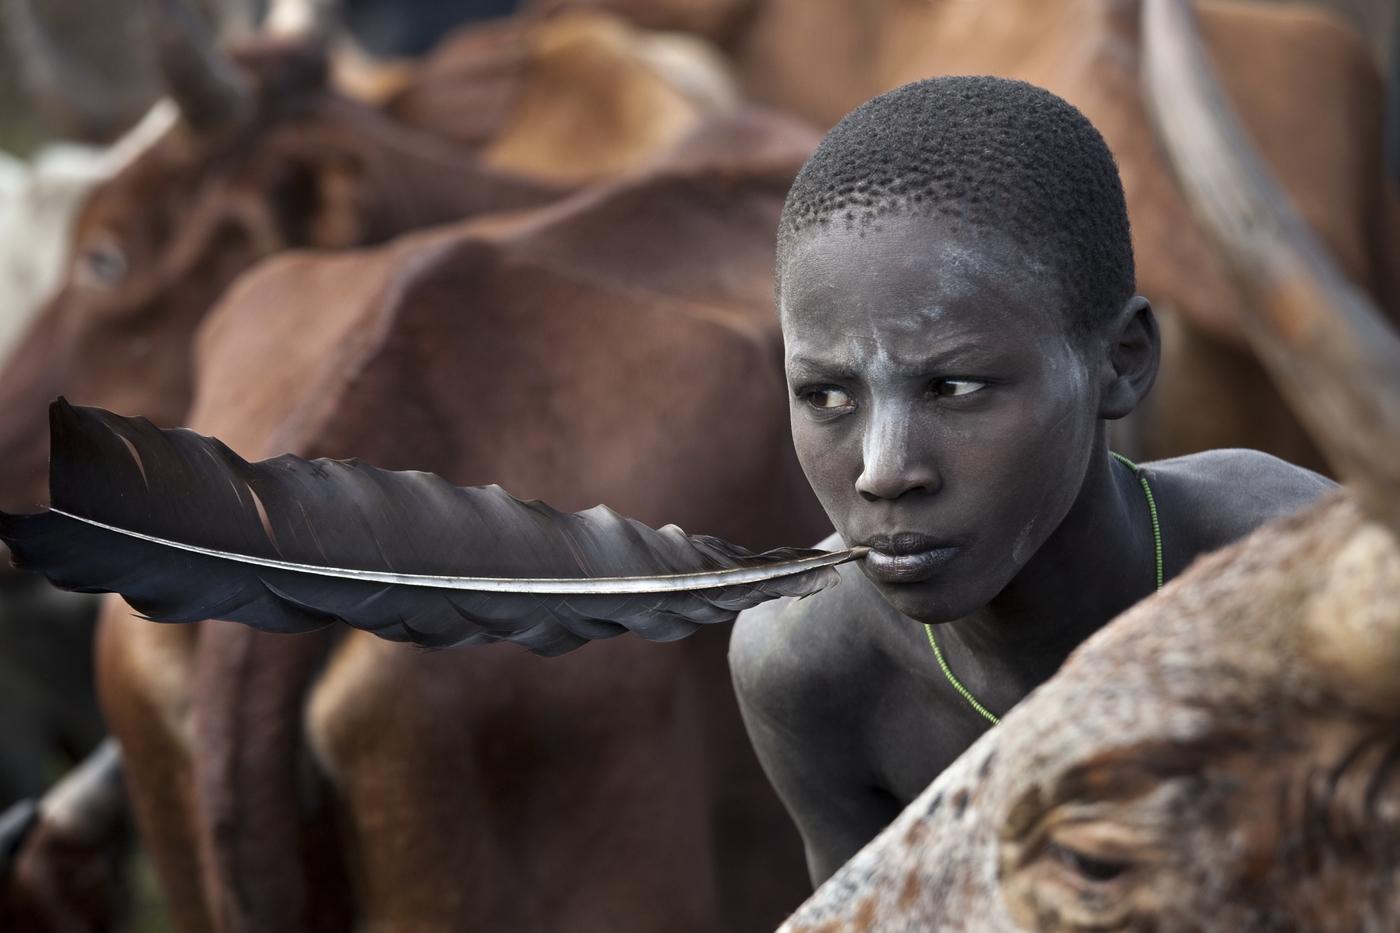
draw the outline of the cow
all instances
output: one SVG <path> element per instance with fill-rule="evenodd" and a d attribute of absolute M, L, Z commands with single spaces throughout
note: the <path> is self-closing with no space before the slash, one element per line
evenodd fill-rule
<path fill-rule="evenodd" d="M 38 795 L 49 784 L 54 766 L 79 759 L 100 740 L 103 730 L 92 681 L 91 647 L 94 610 L 91 601 L 53 590 L 42 579 L 5 570 L 0 573 L 0 706 L 7 741 L 0 751 L 0 806 Z M 0 357 L 52 289 L 65 264 L 73 216 L 87 192 L 117 172 L 170 126 L 169 105 L 158 105 L 117 143 L 105 149 L 67 145 L 46 147 L 28 162 L 17 162 L 6 176 L 5 192 L 0 203 L 0 277 L 7 299 L 0 325 Z"/>
<path fill-rule="evenodd" d="M 76 221 L 70 266 L 58 291 L 38 315 L 0 375 L 0 450 L 5 466 L 0 484 L 5 502 L 31 502 L 42 495 L 45 452 L 43 414 L 47 400 L 58 392 L 146 410 L 166 424 L 184 415 L 192 383 L 187 342 L 201 316 L 236 275 L 267 254 L 290 247 L 340 248 L 385 239 L 402 231 L 475 213 L 539 203 L 557 196 L 557 188 L 485 170 L 436 138 L 414 132 L 333 92 L 325 84 L 325 59 L 313 45 L 276 43 L 245 48 L 237 53 L 238 66 L 174 32 L 185 13 L 177 7 L 164 10 L 164 63 L 178 118 L 148 147 L 87 198 Z M 153 0 L 156 15 L 167 4 Z"/>
<path fill-rule="evenodd" d="M 733 46 L 743 86 L 754 99 L 795 111 L 825 128 L 859 102 L 914 79 L 947 74 L 992 74 L 1026 80 L 1071 101 L 1100 129 L 1119 162 L 1134 231 L 1139 289 L 1153 296 L 1163 329 L 1164 356 L 1156 389 L 1119 444 L 1147 460 L 1224 446 L 1254 447 L 1311 468 L 1326 467 L 1246 346 L 1240 323 L 1241 295 L 1180 198 L 1155 140 L 1135 76 L 1141 50 L 1140 0 L 1011 0 L 999 3 L 935 3 L 766 0 Z M 1400 203 L 1379 162 L 1384 95 L 1370 49 L 1332 14 L 1310 7 L 1207 0 L 1200 5 L 1207 42 L 1247 125 L 1272 168 L 1346 269 L 1392 319 L 1400 314 L 1400 266 L 1392 258 L 1400 244 Z"/>
<path fill-rule="evenodd" d="M 8 299 L 0 317 L 0 359 L 7 359 L 14 344 L 60 282 L 68 263 L 72 229 L 78 210 L 93 187 L 116 174 L 166 130 L 172 122 L 169 103 L 159 103 L 113 145 L 103 148 L 71 144 L 50 144 L 23 161 L 0 152 L 0 284 Z"/>
<path fill-rule="evenodd" d="M 612 15 L 568 13 L 546 16 L 520 16 L 455 33 L 418 67 L 415 77 L 385 102 L 385 111 L 407 124 L 426 127 L 479 155 L 487 166 L 527 173 L 533 177 L 576 184 L 595 182 L 643 167 L 656 151 L 675 145 L 703 115 L 734 109 L 740 99 L 727 65 L 713 47 L 690 36 L 636 30 Z M 588 99 L 588 107 L 568 104 L 579 96 Z"/>
<path fill-rule="evenodd" d="M 530 177 L 485 168 L 429 127 L 421 131 L 334 92 L 325 81 L 325 57 L 316 46 L 287 40 L 253 42 L 223 59 L 185 36 L 166 34 L 164 60 L 173 98 L 153 112 L 154 138 L 93 194 L 80 214 L 72 263 L 61 286 L 0 375 L 1 498 L 27 504 L 42 500 L 45 453 L 41 416 L 48 398 L 57 391 L 152 415 L 168 424 L 184 419 L 192 389 L 190 337 L 214 298 L 241 272 L 269 253 L 295 246 L 331 249 L 374 241 L 433 222 L 551 201 L 572 187 L 540 174 Z M 624 92 L 617 77 L 661 87 L 671 80 L 666 62 L 641 71 L 615 61 L 635 53 L 626 33 L 602 16 L 554 19 L 540 28 L 570 30 L 574 40 L 562 54 L 582 57 L 557 106 L 584 110 Z M 633 123 L 611 125 L 613 143 L 637 165 L 646 159 L 646 149 L 624 133 L 646 125 L 647 113 L 633 105 Z M 512 78 L 517 88 L 528 89 L 552 67 L 549 55 L 522 60 Z M 655 107 L 651 114 L 674 134 L 684 122 L 660 110 L 676 99 L 654 91 L 639 98 Z M 5 573 L 5 591 L 30 593 L 39 583 Z M 11 751 L 25 761 L 42 760 L 46 752 L 20 749 L 12 732 Z M 171 8 L 163 22 L 180 24 L 180 10 Z M 73 654 L 78 672 L 88 663 L 82 651 Z M 606 156 L 606 137 L 597 138 L 594 151 Z M 683 112 L 698 121 L 700 109 L 689 103 Z M 55 689 L 69 680 L 51 677 L 45 686 Z M 58 705 L 80 705 L 70 691 Z"/>
<path fill-rule="evenodd" d="M 103 707 L 124 751 L 134 809 L 181 930 L 303 929 L 330 918 L 372 929 L 485 929 L 738 930 L 771 927 L 805 889 L 798 841 L 749 750 L 729 686 L 722 629 L 662 648 L 622 638 L 548 661 L 502 647 L 425 654 L 360 635 L 283 639 L 216 622 L 194 628 L 153 626 L 113 603 L 102 620 L 98 658 Z M 199 331 L 199 389 L 188 422 L 254 457 L 288 450 L 311 456 L 359 456 L 388 468 L 425 468 L 464 484 L 503 480 L 513 492 L 572 508 L 606 500 L 645 520 L 676 520 L 756 546 L 816 538 L 827 524 L 801 477 L 788 437 L 778 327 L 771 305 L 774 234 L 786 187 L 816 140 L 807 130 L 770 115 L 743 114 L 707 124 L 660 168 L 512 218 L 480 218 L 340 255 L 284 255 L 242 278 Z"/>
<path fill-rule="evenodd" d="M 75 145 L 49 146 L 26 161 L 0 151 L 0 283 L 8 300 L 0 316 L 0 358 L 4 358 L 33 313 L 52 290 L 65 265 L 70 226 L 83 196 L 106 175 L 103 150 Z"/>
<path fill-rule="evenodd" d="M 620 16 L 646 29 L 689 33 L 721 47 L 728 47 L 742 34 L 757 10 L 767 0 L 523 0 L 525 10 L 550 14 L 563 10 L 599 10 Z"/>
<path fill-rule="evenodd" d="M 268 41 L 235 49 L 231 60 L 192 42 L 190 34 L 166 27 L 163 61 L 179 118 L 148 148 L 87 199 L 76 222 L 71 263 L 59 292 L 43 309 L 0 376 L 0 503 L 41 502 L 44 485 L 44 409 L 56 393 L 120 409 L 144 411 L 159 423 L 175 424 L 187 409 L 191 383 L 188 343 L 198 321 L 230 281 L 260 258 L 291 247 L 337 249 L 384 240 L 404 231 L 482 213 L 542 203 L 587 180 L 638 168 L 708 114 L 730 106 L 722 91 L 696 97 L 690 87 L 724 88 L 723 76 L 700 77 L 714 64 L 706 58 L 654 61 L 655 42 L 606 17 L 582 14 L 512 27 L 529 52 L 511 64 L 507 97 L 481 163 L 449 143 L 454 132 L 440 110 L 422 111 L 416 121 L 358 104 L 328 88 L 323 49 L 300 41 Z M 428 72 L 414 84 L 460 87 L 469 77 Z M 174 0 L 149 0 L 168 25 L 185 19 Z M 594 126 L 578 126 L 574 113 L 596 114 Z"/>
<path fill-rule="evenodd" d="M 92 188 L 78 211 L 60 286 L 34 316 L 0 372 L 0 499 L 13 503 L 42 501 L 47 457 L 43 413 L 50 396 L 65 393 L 148 410 L 165 423 L 177 423 L 187 409 L 191 383 L 189 339 L 205 310 L 234 276 L 268 253 L 291 245 L 333 247 L 377 241 L 407 229 L 478 212 L 536 204 L 558 196 L 559 187 L 484 169 L 435 137 L 410 132 L 375 111 L 331 92 L 324 83 L 324 60 L 314 48 L 300 44 L 272 44 L 246 48 L 238 72 L 226 60 L 204 59 L 170 36 L 165 46 L 173 102 L 157 106 L 102 170 L 110 176 Z M 47 594 L 42 582 L 16 577 L 8 568 L 0 576 L 0 623 L 8 634 L 5 666 L 20 669 L 4 679 L 11 740 L 5 759 L 20 762 L 0 780 L 1 803 L 43 791 L 49 763 L 83 754 L 101 734 L 91 686 L 91 634 L 95 609 Z M 165 22 L 178 24 L 183 11 L 171 8 Z M 32 613 L 53 611 L 46 623 Z"/>
<path fill-rule="evenodd" d="M 1346 481 L 1346 489 L 1201 561 L 1155 596 L 1132 608 L 1086 642 L 1057 673 L 939 777 L 888 829 L 835 875 L 782 928 L 789 933 L 881 929 L 1012 930 L 1376 930 L 1393 928 L 1400 906 L 1400 483 L 1393 446 L 1400 433 L 1400 338 L 1282 200 L 1237 125 L 1228 123 L 1185 4 L 1149 0 L 1146 75 L 1158 120 L 1197 215 L 1221 242 L 1248 302 L 1247 330 L 1261 358 Z"/>
<path fill-rule="evenodd" d="M 80 210 L 61 287 L 40 311 L 0 373 L 0 499 L 12 504 L 42 501 L 46 458 L 43 415 L 48 399 L 58 394 L 149 414 L 161 423 L 176 424 L 188 409 L 192 379 L 189 342 L 197 323 L 229 282 L 260 258 L 288 247 L 338 248 L 377 241 L 431 223 L 549 201 L 570 188 L 536 158 L 531 176 L 486 168 L 435 133 L 414 130 L 335 92 L 326 84 L 326 61 L 319 46 L 286 39 L 245 45 L 229 60 L 166 29 L 163 58 L 173 99 L 158 106 L 113 159 L 111 178 L 97 187 Z M 566 48 L 520 59 L 510 74 L 513 88 L 536 102 L 528 113 L 548 124 L 537 87 L 554 87 L 561 69 L 573 79 L 552 102 L 563 111 L 604 111 L 616 97 L 629 99 L 628 121 L 613 121 L 590 137 L 597 162 L 634 168 L 705 112 L 700 105 L 667 91 L 671 80 L 665 67 L 632 67 L 644 38 L 601 16 L 574 16 L 522 28 L 522 36 L 567 37 Z M 496 128 L 511 152 L 528 153 L 527 140 L 540 137 L 528 120 Z M 170 8 L 161 22 L 180 24 L 181 10 Z M 576 166 L 598 168 L 580 153 Z"/>

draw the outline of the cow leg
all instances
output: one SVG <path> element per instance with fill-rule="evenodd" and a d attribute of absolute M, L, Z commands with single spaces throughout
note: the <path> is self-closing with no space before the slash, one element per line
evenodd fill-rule
<path fill-rule="evenodd" d="M 1262 368 L 1247 350 L 1224 343 L 1187 322 L 1183 316 L 1169 307 L 1157 309 L 1162 336 L 1162 361 L 1158 380 L 1144 405 L 1135 428 L 1145 459 L 1157 459 L 1224 447 L 1247 447 L 1262 450 L 1296 464 L 1326 473 L 1328 467 L 1285 404 Z"/>
<path fill-rule="evenodd" d="M 349 902 L 332 826 L 320 821 L 323 786 L 310 767 L 303 739 L 303 700 L 332 639 L 328 630 L 295 636 L 269 635 L 226 622 L 204 624 L 194 662 L 199 692 L 194 698 L 195 777 L 199 810 L 197 828 L 205 874 L 205 895 L 217 929 L 226 933 L 306 933 L 349 929 Z"/>
<path fill-rule="evenodd" d="M 97 681 L 99 698 L 109 728 L 122 747 L 128 793 L 136 824 L 162 886 L 173 927 L 183 933 L 213 930 L 204 899 L 194 820 L 195 809 L 189 718 L 194 649 L 200 632 L 196 626 L 158 626 L 133 616 L 123 601 L 111 596 L 105 602 L 99 619 L 97 641 Z"/>
<path fill-rule="evenodd" d="M 534 930 L 685 931 L 720 930 L 703 743 L 703 698 L 682 664 L 686 644 L 654 645 L 630 638 L 595 644 L 563 658 L 540 659 L 506 646 L 426 653 L 357 634 L 348 638 L 317 685 L 308 710 L 312 746 L 342 805 L 360 920 L 365 930 Z"/>

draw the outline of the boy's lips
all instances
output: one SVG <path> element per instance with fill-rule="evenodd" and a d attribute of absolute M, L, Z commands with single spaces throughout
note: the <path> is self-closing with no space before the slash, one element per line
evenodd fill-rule
<path fill-rule="evenodd" d="M 941 543 L 926 535 L 915 533 L 876 536 L 862 543 L 870 548 L 865 558 L 865 566 L 870 575 L 883 582 L 896 583 L 917 583 L 931 578 L 959 552 L 958 546 Z"/>

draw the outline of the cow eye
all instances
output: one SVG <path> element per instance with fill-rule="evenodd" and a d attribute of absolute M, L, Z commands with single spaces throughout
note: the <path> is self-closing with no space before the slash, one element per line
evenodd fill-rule
<path fill-rule="evenodd" d="M 1051 851 L 1056 859 L 1087 881 L 1098 883 L 1106 883 L 1123 875 L 1131 866 L 1127 861 L 1097 857 L 1057 844 L 1052 844 Z"/>
<path fill-rule="evenodd" d="M 129 266 L 126 254 L 114 240 L 104 239 L 90 244 L 83 248 L 79 255 L 77 269 L 78 278 L 83 284 L 96 288 L 110 288 L 121 283 L 127 275 Z"/>

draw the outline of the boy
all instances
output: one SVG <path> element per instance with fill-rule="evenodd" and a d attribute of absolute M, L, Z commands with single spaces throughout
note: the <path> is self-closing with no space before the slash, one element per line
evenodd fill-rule
<path fill-rule="evenodd" d="M 1331 485 L 1320 476 L 1252 451 L 1215 451 L 1135 468 L 1109 454 L 1106 422 L 1129 414 L 1151 387 L 1159 359 L 1159 335 L 1148 301 L 1136 295 L 1128 218 L 1116 166 L 1099 133 L 1068 103 L 1031 85 L 994 78 L 942 78 L 908 85 L 862 105 L 832 130 L 800 173 L 786 201 L 779 237 L 777 301 L 784 334 L 793 436 L 804 471 L 838 532 L 823 546 L 869 545 L 869 558 L 841 568 L 841 583 L 812 598 L 768 604 L 740 616 L 730 650 L 736 689 L 758 755 L 803 835 L 811 878 L 818 884 L 851 857 L 1002 714 L 1055 671 L 1075 645 L 1193 560 L 1314 499 Z"/>

